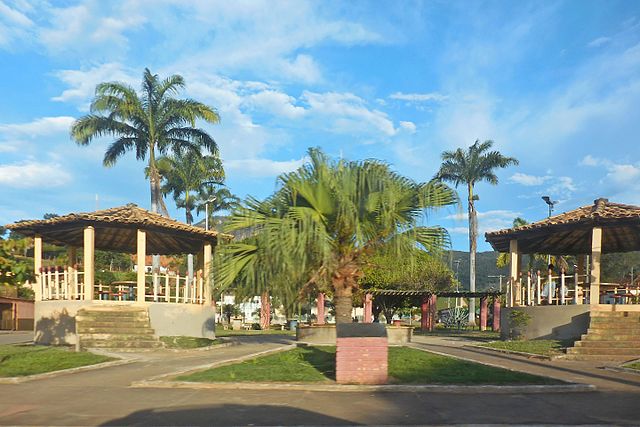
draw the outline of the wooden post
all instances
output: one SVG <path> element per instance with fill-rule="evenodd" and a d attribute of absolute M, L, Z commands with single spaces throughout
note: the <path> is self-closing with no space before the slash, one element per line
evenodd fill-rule
<path fill-rule="evenodd" d="M 95 244 L 95 230 L 93 226 L 89 226 L 84 229 L 84 240 L 83 244 L 84 262 L 84 275 L 83 279 L 84 283 L 84 300 L 93 300 L 94 292 L 95 272 L 94 268 Z"/>
<path fill-rule="evenodd" d="M 591 269 L 590 292 L 590 304 L 599 304 L 600 300 L 600 273 L 602 249 L 602 228 L 598 227 L 594 227 L 592 231 L 591 248 Z"/>
<path fill-rule="evenodd" d="M 77 276 L 73 273 L 76 269 L 77 254 L 76 247 L 72 246 L 67 247 L 68 263 L 67 270 L 68 276 L 68 280 L 67 284 L 68 292 L 68 299 L 72 300 L 75 299 L 75 295 L 77 294 L 77 285 L 74 280 Z"/>
<path fill-rule="evenodd" d="M 317 322 L 315 322 L 319 325 L 324 325 L 325 323 L 325 294 L 321 292 L 320 292 L 317 297 Z M 365 309 L 366 307 L 366 296 L 365 298 Z M 366 316 L 366 309 L 365 311 L 365 318 Z"/>
<path fill-rule="evenodd" d="M 480 329 L 481 331 L 485 331 L 487 327 L 488 304 L 487 297 L 487 296 L 484 296 L 480 298 Z"/>
<path fill-rule="evenodd" d="M 366 323 L 371 323 L 373 322 L 372 301 L 372 296 L 369 292 L 365 295 L 364 308 L 364 317 L 363 322 Z"/>
<path fill-rule="evenodd" d="M 42 286 L 43 282 L 42 271 L 42 240 L 41 236 L 37 235 L 34 238 L 34 273 L 36 277 L 36 282 L 34 288 L 34 294 L 35 301 L 42 301 Z"/>
<path fill-rule="evenodd" d="M 137 249 L 136 253 L 137 257 L 137 299 L 136 297 L 137 302 L 142 302 L 142 303 L 146 301 L 146 282 L 145 278 L 146 256 L 146 231 L 139 229 L 137 231 Z"/>
<path fill-rule="evenodd" d="M 511 297 L 513 302 L 513 305 L 517 306 L 521 305 L 521 296 L 519 280 L 520 276 L 520 257 L 518 251 L 518 243 L 515 239 L 510 241 L 510 276 L 512 289 L 512 293 Z"/>
<path fill-rule="evenodd" d="M 541 305 L 541 274 L 540 270 L 537 271 L 536 280 L 536 305 Z"/>
<path fill-rule="evenodd" d="M 492 313 L 493 317 L 492 328 L 493 331 L 500 331 L 500 313 L 501 309 L 499 296 L 496 295 L 494 298 L 493 303 Z"/>
<path fill-rule="evenodd" d="M 527 271 L 527 291 L 526 304 L 527 306 L 532 305 L 533 305 L 533 300 L 531 296 L 532 288 L 532 278 L 531 271 Z"/>
<path fill-rule="evenodd" d="M 429 297 L 424 296 L 422 301 L 421 308 L 421 330 L 424 331 L 428 330 L 428 326 L 429 304 Z"/>
<path fill-rule="evenodd" d="M 209 305 L 212 301 L 212 286 L 213 286 L 211 270 L 212 266 L 212 247 L 211 243 L 205 243 L 203 246 L 203 270 L 204 292 L 204 304 Z"/>
<path fill-rule="evenodd" d="M 563 267 L 561 270 L 561 276 L 559 292 L 560 304 L 563 305 L 565 304 L 565 286 L 566 282 L 565 275 L 565 271 Z"/>

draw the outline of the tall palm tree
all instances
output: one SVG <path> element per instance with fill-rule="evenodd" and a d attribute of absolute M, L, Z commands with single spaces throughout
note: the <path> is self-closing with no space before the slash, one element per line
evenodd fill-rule
<path fill-rule="evenodd" d="M 192 99 L 178 99 L 174 97 L 186 86 L 181 75 L 173 75 L 163 80 L 145 68 L 142 85 L 142 91 L 138 94 L 131 86 L 118 82 L 105 82 L 96 86 L 95 97 L 91 104 L 90 113 L 76 120 L 71 129 L 71 137 L 78 145 L 87 145 L 96 138 L 109 135 L 115 138 L 105 153 L 103 164 L 107 167 L 113 166 L 119 158 L 129 151 L 134 151 L 138 160 L 148 159 L 148 172 L 151 194 L 151 212 L 158 212 L 159 207 L 168 217 L 161 194 L 161 178 L 157 168 L 157 157 L 171 152 L 176 153 L 206 149 L 213 155 L 217 155 L 218 149 L 216 142 L 205 130 L 195 127 L 198 119 L 212 124 L 219 123 L 219 115 L 213 108 Z"/>
<path fill-rule="evenodd" d="M 204 211 L 208 211 L 209 218 L 208 219 L 209 224 L 213 224 L 214 217 L 217 212 L 224 211 L 231 211 L 240 205 L 240 199 L 236 196 L 227 188 L 219 185 L 219 183 L 207 184 L 198 195 L 198 203 L 195 211 L 199 214 Z"/>
<path fill-rule="evenodd" d="M 475 202 L 479 198 L 474 193 L 474 187 L 476 183 L 484 181 L 497 186 L 498 179 L 494 171 L 499 168 L 505 168 L 519 163 L 517 159 L 503 156 L 499 151 L 490 151 L 494 141 L 488 140 L 482 143 L 477 139 L 466 151 L 460 148 L 454 151 L 444 151 L 441 156 L 443 162 L 436 176 L 438 180 L 452 183 L 457 187 L 461 184 L 467 184 L 467 192 L 469 227 L 470 259 L 470 291 L 475 293 L 476 271 L 477 229 L 477 213 L 475 209 Z M 469 323 L 475 326 L 475 300 L 471 297 L 469 307 Z"/>
<path fill-rule="evenodd" d="M 183 153 L 179 153 L 158 159 L 157 166 L 163 181 L 161 189 L 164 195 L 171 193 L 178 208 L 184 208 L 187 225 L 193 223 L 193 210 L 197 208 L 201 195 L 206 191 L 206 187 L 213 182 L 221 182 L 225 180 L 225 175 L 221 160 L 216 156 L 207 155 L 203 156 L 198 152 L 191 151 Z"/>
<path fill-rule="evenodd" d="M 332 292 L 336 309 L 336 321 L 340 323 L 351 322 L 352 298 L 367 262 L 367 256 L 382 247 L 400 257 L 411 257 L 417 246 L 432 251 L 439 250 L 448 245 L 448 234 L 441 227 L 428 227 L 420 224 L 427 210 L 456 203 L 457 196 L 454 190 L 439 182 L 417 183 L 390 170 L 389 166 L 376 160 L 353 162 L 332 160 L 318 149 L 310 149 L 308 154 L 311 161 L 294 172 L 280 176 L 280 188 L 273 196 L 262 202 L 251 200 L 231 216 L 229 231 L 251 228 L 255 230 L 254 241 L 228 244 L 220 249 L 221 263 L 218 272 L 220 285 L 229 285 L 239 276 L 248 284 L 282 283 L 286 286 L 296 286 L 300 291 L 308 284 Z"/>

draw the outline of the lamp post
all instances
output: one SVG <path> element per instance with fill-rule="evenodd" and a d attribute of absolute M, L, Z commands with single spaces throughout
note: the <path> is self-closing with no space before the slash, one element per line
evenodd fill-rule
<path fill-rule="evenodd" d="M 550 197 L 548 196 L 542 196 L 542 198 L 548 206 L 548 218 L 551 217 L 554 207 L 558 202 L 559 201 L 552 201 Z M 551 263 L 551 256 L 549 253 L 548 258 L 548 265 L 552 264 Z"/>
<path fill-rule="evenodd" d="M 209 203 L 213 203 L 216 199 L 216 198 L 217 197 L 213 196 L 211 197 L 205 201 L 205 230 L 209 231 L 209 214 L 208 209 Z"/>

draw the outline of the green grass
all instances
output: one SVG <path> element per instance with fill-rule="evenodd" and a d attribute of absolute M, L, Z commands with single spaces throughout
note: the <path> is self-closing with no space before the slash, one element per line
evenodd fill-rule
<path fill-rule="evenodd" d="M 522 352 L 548 356 L 558 355 L 563 353 L 562 350 L 573 343 L 570 342 L 558 340 L 529 340 L 527 341 L 498 341 L 480 344 L 482 346 L 497 349 Z"/>
<path fill-rule="evenodd" d="M 225 330 L 217 326 L 215 333 L 217 337 L 242 336 L 268 335 L 295 335 L 295 331 L 285 330 L 275 330 L 271 329 L 267 330 L 240 330 L 236 331 L 232 330 Z"/>
<path fill-rule="evenodd" d="M 479 341 L 492 341 L 500 338 L 500 333 L 488 330 L 484 331 L 469 329 L 463 329 L 461 330 L 445 328 L 437 328 L 430 332 L 422 331 L 419 327 L 414 330 L 414 335 L 427 336 L 456 337 Z"/>
<path fill-rule="evenodd" d="M 163 336 L 159 338 L 165 345 L 165 347 L 173 349 L 191 349 L 211 346 L 220 344 L 223 342 L 219 340 L 214 340 L 206 338 L 201 338 L 181 336 Z"/>
<path fill-rule="evenodd" d="M 106 362 L 115 359 L 108 357 L 86 352 L 76 352 L 66 348 L 55 347 L 35 346 L 0 345 L 0 377 L 10 377 L 31 375 L 66 369 Z"/>
<path fill-rule="evenodd" d="M 557 384 L 555 380 L 464 361 L 405 347 L 389 347 L 389 374 L 391 383 L 408 384 L 494 384 L 498 385 L 513 384 Z M 318 347 L 297 347 L 292 350 L 258 358 L 232 365 L 228 365 L 178 377 L 179 381 L 212 382 L 328 382 L 335 380 L 335 347 L 326 346 Z"/>
<path fill-rule="evenodd" d="M 625 368 L 628 368 L 640 371 L 640 362 L 635 362 L 633 363 L 624 365 Z"/>

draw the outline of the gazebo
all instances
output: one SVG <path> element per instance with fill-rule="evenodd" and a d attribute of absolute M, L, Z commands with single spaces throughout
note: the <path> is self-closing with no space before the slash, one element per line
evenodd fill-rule
<path fill-rule="evenodd" d="M 496 251 L 510 254 L 510 276 L 507 287 L 506 306 L 503 316 L 508 314 L 510 308 L 524 309 L 533 316 L 532 323 L 539 322 L 539 334 L 565 328 L 568 334 L 575 335 L 578 330 L 586 329 L 590 312 L 622 311 L 627 312 L 640 311 L 640 305 L 636 304 L 640 295 L 640 290 L 635 284 L 607 283 L 601 282 L 601 259 L 603 253 L 620 253 L 640 250 L 640 207 L 612 202 L 604 198 L 599 198 L 592 204 L 523 226 L 485 233 L 486 240 Z M 522 272 L 521 263 L 523 254 L 573 255 L 577 258 L 573 268 L 552 271 Z M 575 327 L 569 327 L 573 321 Z"/>
<path fill-rule="evenodd" d="M 6 227 L 12 231 L 34 238 L 35 296 L 35 331 L 38 338 L 39 323 L 49 325 L 63 315 L 70 323 L 75 323 L 75 314 L 83 308 L 101 306 L 134 306 L 148 311 L 151 324 L 158 335 L 180 335 L 202 337 L 214 337 L 215 309 L 211 295 L 211 264 L 213 247 L 218 243 L 218 239 L 232 237 L 185 224 L 142 209 L 133 204 L 87 213 L 74 213 L 45 220 L 20 221 Z M 135 254 L 137 278 L 131 282 L 121 282 L 112 287 L 95 282 L 95 249 Z M 146 272 L 146 254 L 168 255 L 198 253 L 198 269 L 193 278 L 174 273 Z M 66 247 L 69 261 L 67 266 L 43 267 L 42 252 L 43 242 Z M 75 344 L 75 326 L 62 327 L 59 335 L 51 337 L 55 342 Z M 82 263 L 76 263 L 79 250 L 82 255 Z"/>

